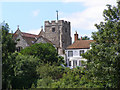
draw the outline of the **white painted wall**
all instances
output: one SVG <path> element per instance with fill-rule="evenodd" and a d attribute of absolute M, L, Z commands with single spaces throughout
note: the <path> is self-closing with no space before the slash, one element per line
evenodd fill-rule
<path fill-rule="evenodd" d="M 73 69 L 73 60 L 77 60 L 77 66 L 79 66 L 79 61 L 88 61 L 81 56 L 80 55 L 80 50 L 84 50 L 84 53 L 88 50 L 90 49 L 67 49 L 69 50 L 65 50 L 66 58 L 66 62 L 68 67 L 69 65 L 69 61 L 71 61 L 71 66 Z M 73 51 L 73 56 L 71 57 L 68 56 L 68 52 L 70 51 Z"/>

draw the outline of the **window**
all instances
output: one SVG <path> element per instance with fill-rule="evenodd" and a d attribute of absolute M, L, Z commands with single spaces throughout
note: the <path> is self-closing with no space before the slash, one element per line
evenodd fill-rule
<path fill-rule="evenodd" d="M 71 61 L 69 61 L 69 66 L 71 66 Z"/>
<path fill-rule="evenodd" d="M 22 47 L 17 47 L 17 52 L 20 52 L 22 49 Z"/>
<path fill-rule="evenodd" d="M 73 51 L 68 51 L 68 57 L 73 57 Z"/>
<path fill-rule="evenodd" d="M 73 60 L 73 67 L 76 67 L 77 65 L 77 60 Z"/>
<path fill-rule="evenodd" d="M 80 50 L 80 57 L 81 55 L 82 54 L 84 53 L 84 50 Z"/>
<path fill-rule="evenodd" d="M 52 28 L 52 32 L 55 32 L 55 28 Z"/>
<path fill-rule="evenodd" d="M 67 28 L 65 28 L 65 32 L 67 32 Z"/>

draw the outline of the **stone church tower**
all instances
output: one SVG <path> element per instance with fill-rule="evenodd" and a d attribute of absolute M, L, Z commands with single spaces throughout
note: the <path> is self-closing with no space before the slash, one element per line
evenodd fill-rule
<path fill-rule="evenodd" d="M 54 21 L 48 22 L 50 21 L 45 21 L 44 26 L 45 27 L 44 34 L 43 36 L 52 42 L 56 47 L 58 51 L 59 56 L 60 55 L 64 54 L 64 50 L 68 47 L 67 46 L 71 45 L 72 40 L 71 39 L 71 27 L 70 22 L 62 20 L 57 20 L 59 21 Z"/>

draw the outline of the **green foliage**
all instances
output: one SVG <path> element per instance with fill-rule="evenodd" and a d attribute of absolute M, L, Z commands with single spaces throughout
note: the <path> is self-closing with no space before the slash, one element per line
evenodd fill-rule
<path fill-rule="evenodd" d="M 17 89 L 27 88 L 31 88 L 31 87 L 34 82 L 34 85 L 37 81 L 38 76 L 36 71 L 36 67 L 38 63 L 36 62 L 38 62 L 38 58 L 34 58 L 33 56 L 26 55 L 28 56 L 20 55 L 20 54 L 16 56 L 15 61 L 16 61 L 14 69 L 14 75 L 11 81 L 12 88 Z"/>
<path fill-rule="evenodd" d="M 55 88 L 76 88 L 80 87 L 80 84 L 79 84 L 81 77 L 83 77 L 85 72 L 83 72 L 83 69 L 79 67 L 77 68 L 75 68 L 71 70 L 72 69 L 65 68 L 68 70 L 64 72 L 63 76 L 59 81 L 52 83 L 52 87 Z"/>
<path fill-rule="evenodd" d="M 15 46 L 16 44 L 12 38 L 12 34 L 9 33 L 9 24 L 8 26 L 7 22 L 5 26 L 2 26 L 2 59 L 4 60 L 6 56 L 6 59 L 9 53 L 13 53 L 14 52 L 16 47 Z"/>
<path fill-rule="evenodd" d="M 4 77 L 3 78 L 3 85 L 4 85 L 8 84 L 7 85 L 7 87 L 2 87 L 5 88 L 20 89 L 27 88 L 31 88 L 31 87 L 34 82 L 35 87 L 36 85 L 36 84 L 38 76 L 36 71 L 36 67 L 38 63 L 37 64 L 38 60 L 39 59 L 32 57 L 34 56 L 27 56 L 29 55 L 25 56 L 17 53 L 14 53 L 10 55 L 10 57 L 9 55 L 7 60 L 9 64 L 9 65 L 7 73 L 7 79 Z M 5 80 L 7 80 L 7 82 L 6 84 Z M 4 72 L 3 73 L 4 75 Z"/>
<path fill-rule="evenodd" d="M 37 72 L 39 76 L 39 78 L 45 78 L 50 77 L 54 80 L 58 80 L 62 77 L 63 71 L 64 73 L 65 68 L 61 66 L 52 65 L 48 64 L 43 64 L 45 63 L 41 64 L 37 67 Z"/>
<path fill-rule="evenodd" d="M 10 69 L 12 69 L 12 65 L 13 65 L 15 61 L 9 60 L 8 58 L 15 50 L 15 43 L 12 38 L 12 36 L 9 32 L 9 25 L 7 24 L 4 26 L 2 26 L 2 86 L 3 88 L 7 88 L 10 87 L 10 83 L 9 85 L 12 74 L 13 76 L 13 71 Z"/>
<path fill-rule="evenodd" d="M 91 39 L 87 36 L 84 36 L 83 38 L 82 36 L 82 40 L 89 40 Z M 81 40 L 81 39 L 80 37 L 78 40 Z"/>
<path fill-rule="evenodd" d="M 39 79 L 37 82 L 37 88 L 51 88 L 53 86 L 51 86 L 54 81 L 51 77 L 47 77 L 45 78 Z"/>
<path fill-rule="evenodd" d="M 54 63 L 58 63 L 58 61 L 61 62 L 63 61 L 61 57 L 59 58 L 56 50 L 52 44 L 48 43 L 37 43 L 33 45 L 22 50 L 21 53 L 24 55 L 34 55 L 32 56 L 37 57 L 42 61 L 40 62 L 48 63 L 48 62 L 52 64 Z"/>
<path fill-rule="evenodd" d="M 107 5 L 108 9 L 105 9 L 103 13 L 104 19 L 105 17 L 105 22 L 101 22 L 98 26 L 97 23 L 95 26 L 97 27 L 98 31 L 92 33 L 92 38 L 97 42 L 92 43 L 91 45 L 92 49 L 85 53 L 85 54 L 82 56 L 88 60 L 87 63 L 87 67 L 89 75 L 90 80 L 95 84 L 96 82 L 103 86 L 104 87 L 108 87 L 112 88 L 119 87 L 120 83 L 120 69 L 119 64 L 120 66 L 120 59 L 119 61 L 120 55 L 120 11 L 119 13 L 120 9 L 119 4 L 118 7 L 112 7 L 111 5 Z"/>

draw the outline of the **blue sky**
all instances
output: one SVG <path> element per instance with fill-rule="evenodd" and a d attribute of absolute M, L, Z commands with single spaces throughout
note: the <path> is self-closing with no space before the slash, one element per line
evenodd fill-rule
<path fill-rule="evenodd" d="M 0 22 L 4 21 L 8 23 L 12 31 L 15 32 L 17 28 L 17 25 L 19 25 L 22 32 L 25 32 L 37 34 L 40 32 L 42 25 L 44 28 L 44 21 L 50 20 L 48 21 L 55 20 L 56 20 L 56 10 L 60 11 L 59 12 L 59 19 L 62 20 L 66 20 L 71 22 L 71 34 L 72 38 L 76 30 L 77 31 L 79 35 L 80 38 L 80 36 L 84 36 L 86 35 L 90 37 L 91 36 L 91 32 L 97 31 L 94 25 L 96 23 L 100 24 L 98 23 L 101 21 L 103 21 L 102 11 L 106 8 L 106 4 L 116 5 L 116 0 L 63 0 L 59 1 L 53 0 L 48 2 L 48 0 L 40 1 L 42 0 L 22 0 L 18 0 L 18 2 L 14 0 L 5 0 L 0 2 Z"/>

